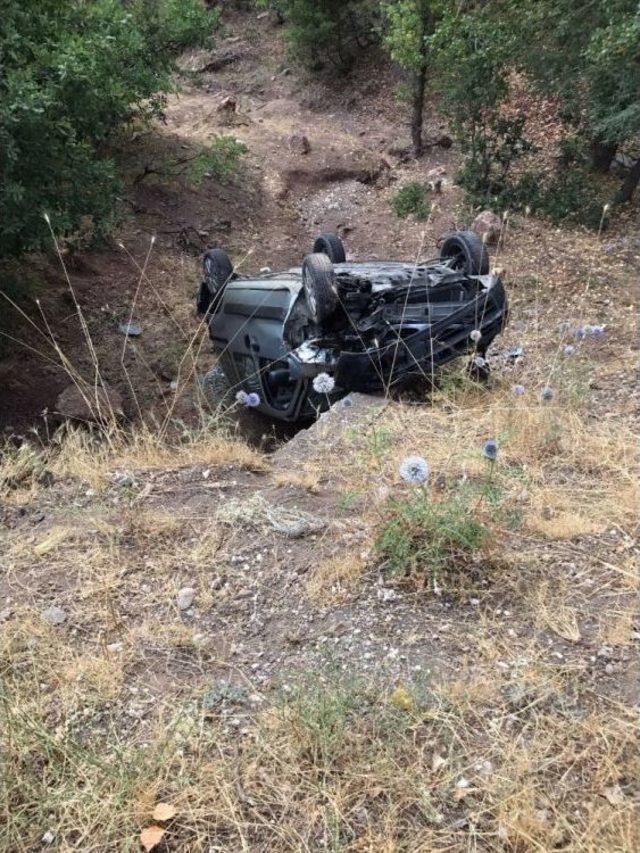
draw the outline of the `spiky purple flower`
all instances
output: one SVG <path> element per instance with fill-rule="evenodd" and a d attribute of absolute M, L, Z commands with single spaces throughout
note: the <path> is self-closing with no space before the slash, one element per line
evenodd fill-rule
<path fill-rule="evenodd" d="M 482 453 L 485 458 L 491 462 L 495 462 L 497 458 L 498 454 L 498 444 L 497 440 L 492 438 L 486 441 L 484 445 Z"/>
<path fill-rule="evenodd" d="M 553 400 L 555 396 L 554 390 L 551 387 L 547 386 L 542 390 L 540 397 L 543 402 L 549 402 Z"/>
<path fill-rule="evenodd" d="M 470 332 L 469 336 L 471 340 L 475 343 L 479 342 L 482 336 L 481 330 L 475 329 Z"/>
<path fill-rule="evenodd" d="M 520 384 L 514 384 L 511 389 L 514 394 L 514 395 L 519 396 L 523 395 L 525 392 L 525 386 L 524 386 Z"/>
<path fill-rule="evenodd" d="M 243 390 L 237 392 L 235 397 L 236 401 L 239 405 L 243 405 L 248 408 L 256 407 L 260 405 L 260 398 L 258 394 L 254 392 L 248 393 Z"/>
<path fill-rule="evenodd" d="M 400 475 L 404 481 L 413 485 L 420 485 L 426 482 L 430 473 L 429 465 L 424 458 L 417 456 L 405 458 L 399 466 L 399 471 Z"/>
<path fill-rule="evenodd" d="M 574 345 L 569 344 L 565 346 L 563 351 L 565 356 L 569 356 L 573 355 L 576 351 L 576 349 Z"/>

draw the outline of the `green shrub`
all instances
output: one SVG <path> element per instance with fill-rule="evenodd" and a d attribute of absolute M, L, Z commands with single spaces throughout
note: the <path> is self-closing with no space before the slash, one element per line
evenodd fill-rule
<path fill-rule="evenodd" d="M 555 168 L 550 176 L 528 171 L 515 178 L 507 179 L 491 187 L 493 191 L 488 197 L 486 187 L 482 180 L 477 178 L 472 161 L 468 160 L 456 178 L 466 191 L 469 201 L 475 205 L 485 205 L 489 199 L 497 209 L 528 210 L 550 219 L 557 224 L 566 221 L 585 225 L 591 228 L 598 228 L 603 212 L 603 201 L 598 189 L 597 180 L 589 169 L 589 155 L 582 142 L 573 137 L 563 141 Z"/>
<path fill-rule="evenodd" d="M 427 190 L 423 185 L 417 182 L 412 182 L 405 185 L 399 189 L 392 199 L 392 206 L 397 217 L 403 219 L 413 214 L 417 219 L 422 220 L 426 219 L 430 213 L 430 208 L 426 200 Z"/>
<path fill-rule="evenodd" d="M 221 180 L 228 179 L 236 172 L 241 158 L 248 150 L 246 145 L 232 136 L 226 135 L 220 135 L 202 152 L 196 158 L 190 165 L 189 174 L 189 180 L 194 184 L 199 185 L 207 173 Z"/>
<path fill-rule="evenodd" d="M 176 53 L 189 44 L 201 42 L 212 33 L 218 13 L 207 11 L 199 0 L 133 0 L 125 5 L 119 0 L 24 0 L 3 5 L 0 25 L 0 258 L 50 245 L 50 234 L 42 213 L 48 212 L 55 234 L 67 235 L 90 221 L 95 234 L 104 233 L 111 226 L 119 184 L 114 164 L 108 153 L 118 129 L 134 117 L 148 118 L 160 114 L 164 103 L 162 93 L 172 89 L 171 74 Z"/>
<path fill-rule="evenodd" d="M 378 39 L 376 22 L 380 19 L 379 4 L 373 0 L 258 0 L 258 7 L 274 9 L 286 26 L 286 37 L 292 57 L 313 70 L 319 70 L 328 64 L 341 74 L 350 69 L 357 55 Z"/>
<path fill-rule="evenodd" d="M 394 500 L 389 504 L 390 518 L 382 525 L 375 542 L 375 549 L 390 570 L 408 575 L 416 573 L 435 578 L 445 570 L 455 568 L 484 546 L 490 534 L 489 528 L 480 518 L 478 508 L 478 496 L 466 491 L 457 492 L 438 503 L 422 490 L 418 490 L 412 497 L 406 500 Z"/>

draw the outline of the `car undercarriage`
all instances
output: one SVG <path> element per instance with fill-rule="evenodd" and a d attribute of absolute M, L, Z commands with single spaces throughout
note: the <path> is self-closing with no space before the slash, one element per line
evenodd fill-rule
<path fill-rule="evenodd" d="M 506 294 L 499 276 L 490 273 L 485 246 L 472 232 L 457 232 L 444 241 L 439 258 L 415 263 L 391 262 L 352 263 L 345 260 L 342 244 L 335 235 L 322 235 L 300 268 L 253 278 L 236 275 L 223 250 L 213 250 L 205 260 L 205 275 L 199 298 L 199 308 L 207 317 L 211 340 L 227 380 L 234 389 L 259 395 L 261 411 L 288 422 L 316 416 L 335 400 L 351 391 L 386 393 L 421 377 L 432 380 L 437 367 L 469 353 L 477 375 L 486 371 L 485 351 L 507 321 Z M 321 373 L 331 377 L 331 392 L 319 392 L 313 380 Z"/>

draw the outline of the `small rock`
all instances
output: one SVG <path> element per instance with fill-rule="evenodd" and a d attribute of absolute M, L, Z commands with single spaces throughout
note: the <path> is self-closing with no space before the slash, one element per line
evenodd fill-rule
<path fill-rule="evenodd" d="M 499 242 L 502 232 L 502 221 L 499 216 L 489 210 L 484 210 L 475 219 L 472 225 L 472 230 L 482 238 L 488 244 L 493 245 Z"/>
<path fill-rule="evenodd" d="M 615 667 L 613 664 L 609 663 L 605 665 L 605 673 L 608 675 L 613 675 L 615 672 Z"/>
<path fill-rule="evenodd" d="M 140 326 L 133 322 L 128 322 L 119 324 L 118 329 L 118 333 L 125 336 L 130 337 L 138 337 L 142 334 L 142 330 Z"/>
<path fill-rule="evenodd" d="M 308 154 L 311 150 L 311 146 L 308 138 L 305 134 L 299 133 L 294 133 L 287 138 L 287 144 L 289 149 L 293 152 L 302 155 Z"/>
<path fill-rule="evenodd" d="M 51 625 L 57 626 L 62 624 L 67 620 L 67 615 L 64 609 L 56 605 L 53 605 L 42 612 L 42 618 Z"/>
<path fill-rule="evenodd" d="M 42 837 L 41 842 L 45 844 L 49 845 L 53 843 L 55 839 L 55 835 L 52 830 L 47 830 Z"/>
<path fill-rule="evenodd" d="M 116 481 L 116 485 L 121 488 L 131 488 L 135 486 L 136 482 L 135 478 L 130 472 L 125 472 L 117 476 Z"/>
<path fill-rule="evenodd" d="M 123 647 L 123 642 L 114 642 L 114 643 L 107 645 L 107 650 L 111 653 L 118 653 L 122 651 Z"/>
<path fill-rule="evenodd" d="M 222 112 L 227 114 L 231 114 L 236 113 L 237 107 L 237 102 L 234 96 L 227 96 L 222 99 L 217 108 L 217 112 Z"/>
<path fill-rule="evenodd" d="M 398 599 L 398 594 L 392 589 L 387 588 L 383 587 L 379 587 L 377 591 L 377 596 L 379 601 L 383 603 L 387 603 L 395 601 Z"/>
<path fill-rule="evenodd" d="M 177 601 L 178 608 L 183 611 L 190 608 L 195 598 L 195 589 L 191 587 L 184 587 L 178 592 Z"/>

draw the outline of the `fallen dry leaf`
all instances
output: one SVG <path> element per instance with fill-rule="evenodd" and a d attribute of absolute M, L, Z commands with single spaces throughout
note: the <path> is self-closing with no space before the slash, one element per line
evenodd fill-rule
<path fill-rule="evenodd" d="M 462 800 L 466 797 L 477 793 L 479 789 L 470 787 L 468 788 L 459 788 L 454 792 L 453 797 L 454 801 L 458 802 Z"/>
<path fill-rule="evenodd" d="M 432 769 L 435 773 L 440 769 L 447 764 L 447 759 L 441 756 L 436 753 L 434 753 L 432 761 Z"/>
<path fill-rule="evenodd" d="M 169 803 L 159 802 L 155 807 L 152 815 L 154 820 L 165 822 L 173 818 L 176 813 L 175 807 Z"/>
<path fill-rule="evenodd" d="M 160 826 L 152 825 L 142 830 L 140 837 L 141 844 L 147 853 L 152 850 L 161 842 L 166 830 Z"/>
<path fill-rule="evenodd" d="M 624 804 L 625 800 L 624 794 L 619 785 L 615 785 L 615 786 L 603 789 L 602 794 L 612 806 L 616 807 Z"/>

